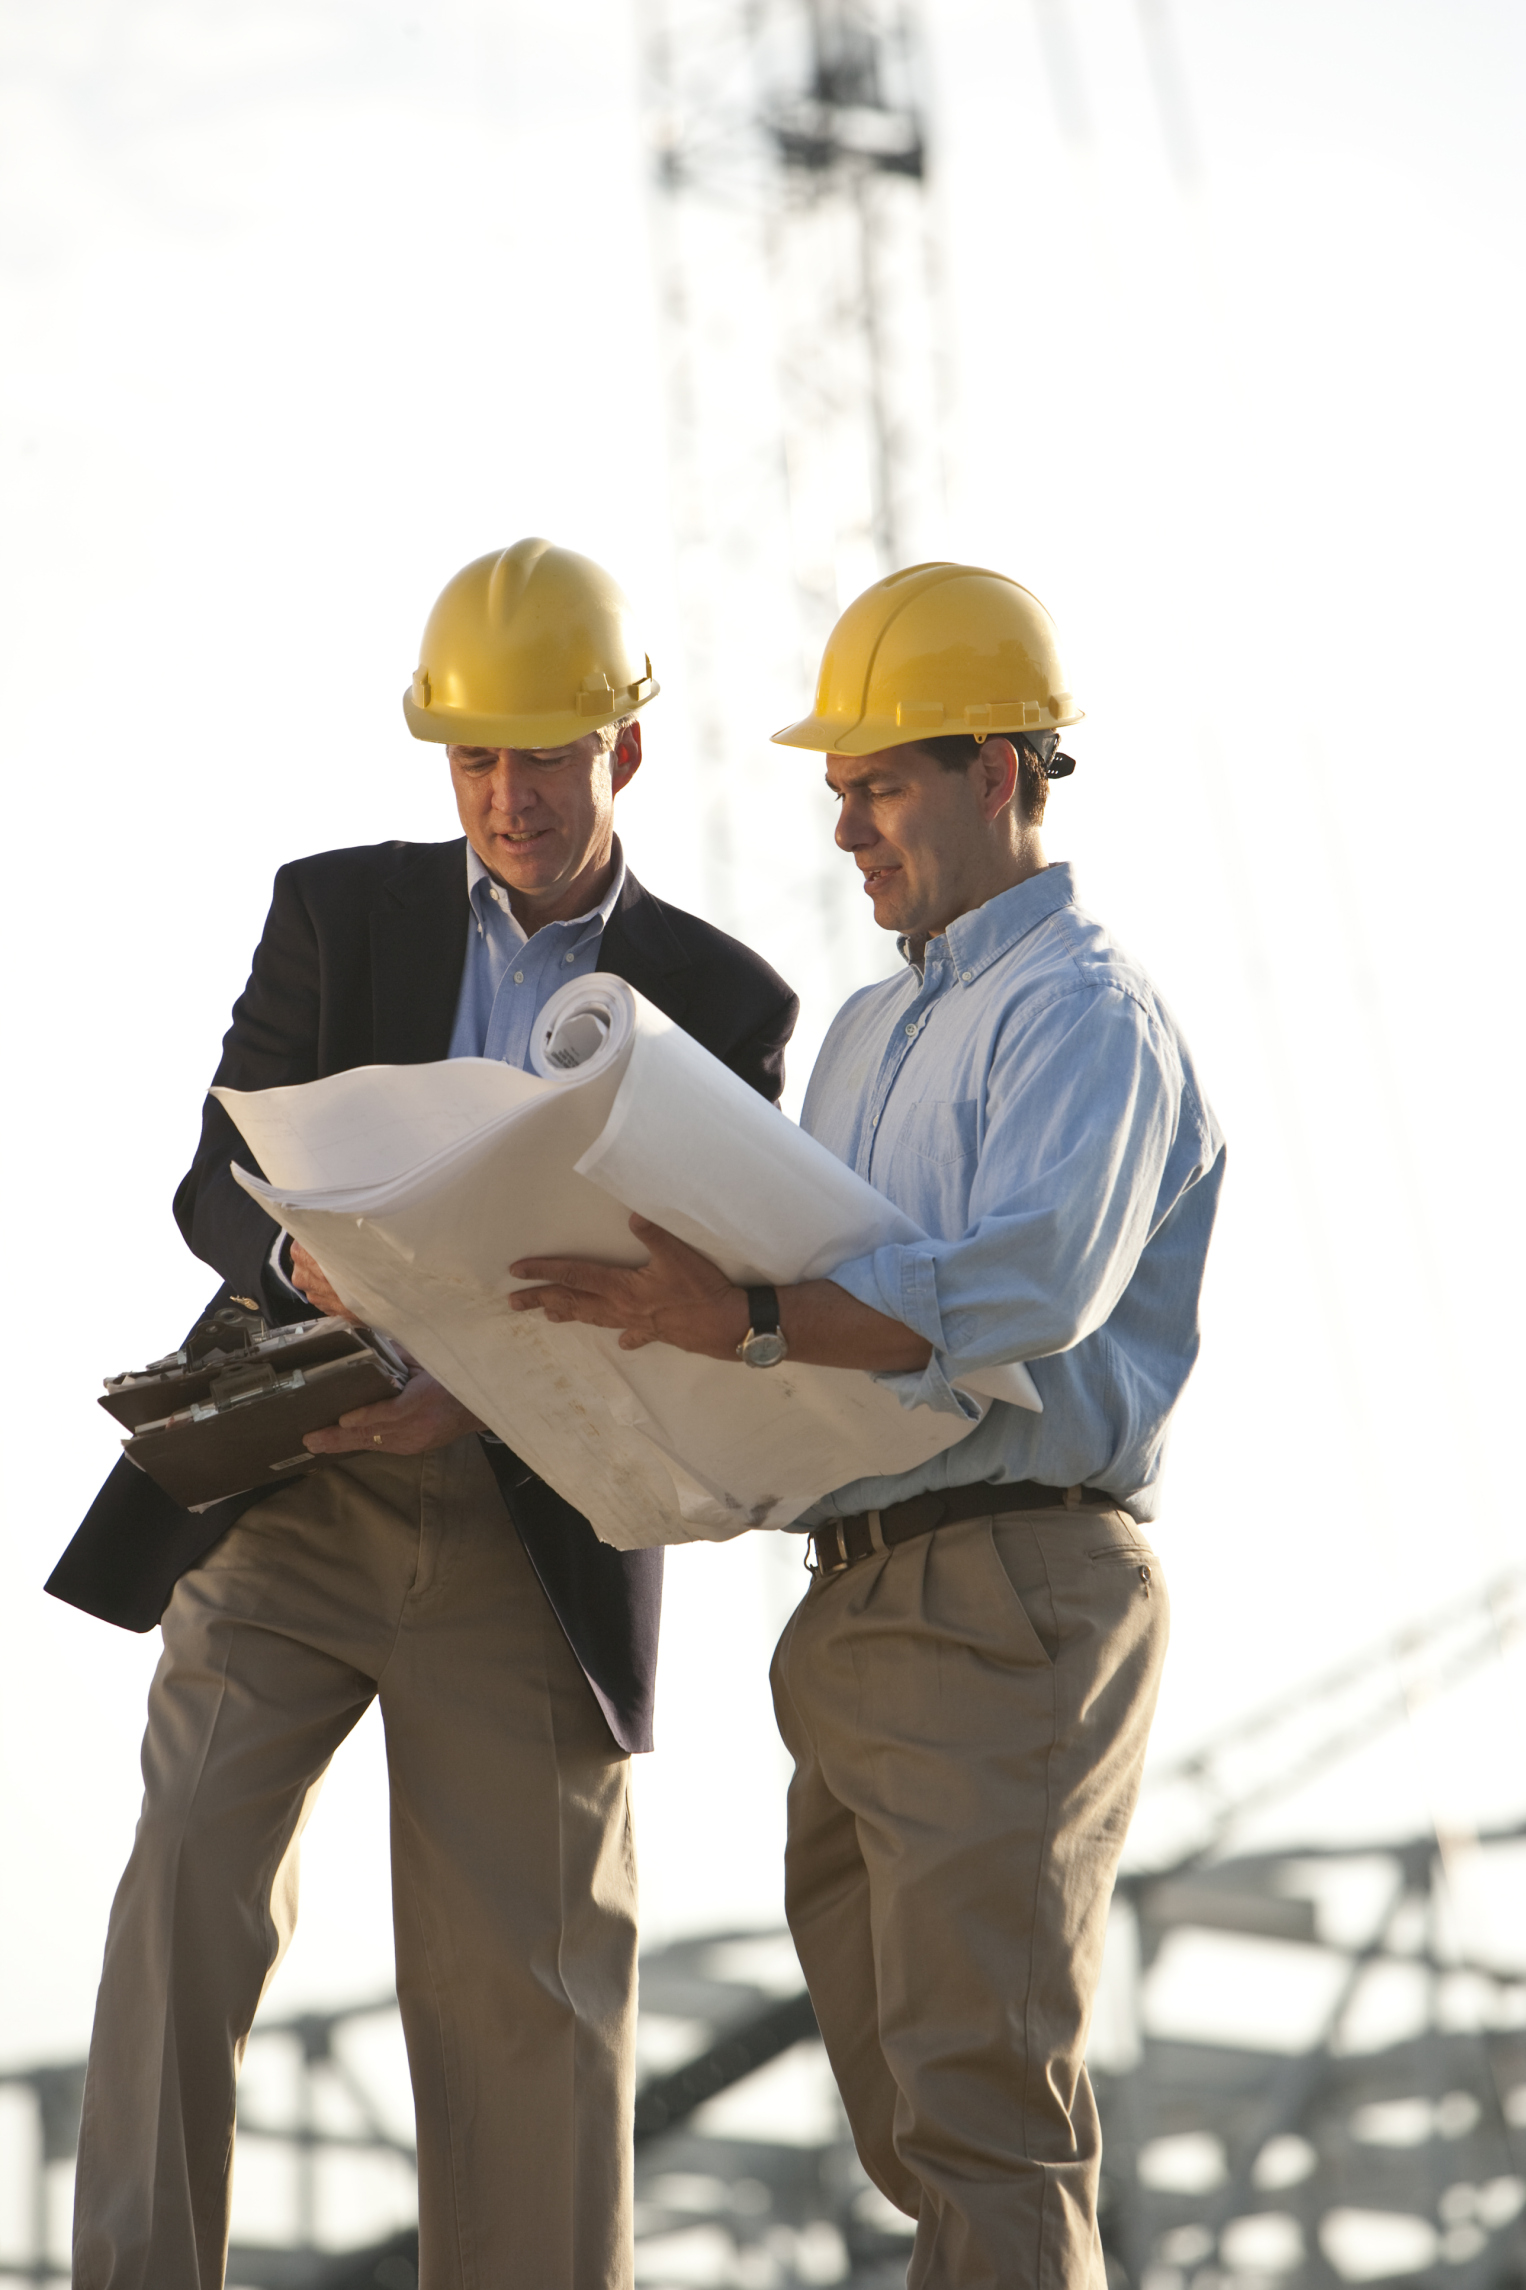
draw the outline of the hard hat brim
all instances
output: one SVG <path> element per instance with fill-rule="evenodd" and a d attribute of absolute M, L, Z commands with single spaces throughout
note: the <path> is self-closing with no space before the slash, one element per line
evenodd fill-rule
<path fill-rule="evenodd" d="M 943 709 L 918 709 L 916 719 L 904 722 L 885 717 L 865 716 L 850 724 L 842 718 L 812 714 L 770 735 L 773 742 L 810 751 L 858 756 L 941 737 L 974 733 L 1013 736 L 1019 733 L 1060 730 L 1084 719 L 1069 693 L 1055 693 L 1048 704 L 1020 703 L 1011 708 L 984 704 L 967 708 L 962 719 L 949 716 Z"/>
<path fill-rule="evenodd" d="M 626 696 L 590 715 L 566 711 L 530 716 L 500 716 L 476 714 L 437 706 L 422 708 L 415 699 L 411 686 L 402 695 L 403 712 L 411 734 L 421 741 L 493 748 L 548 749 L 567 745 L 615 722 L 638 715 L 662 689 L 655 679 L 645 679 L 639 700 Z"/>

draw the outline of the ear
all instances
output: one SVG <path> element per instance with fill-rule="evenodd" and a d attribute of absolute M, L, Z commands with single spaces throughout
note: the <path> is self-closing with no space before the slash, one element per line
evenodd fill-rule
<path fill-rule="evenodd" d="M 981 798 L 982 813 L 987 823 L 994 823 L 1000 814 L 1015 803 L 1019 781 L 1019 760 L 1017 750 L 1011 739 L 1001 735 L 990 735 L 982 744 L 976 769 L 976 785 Z"/>
<path fill-rule="evenodd" d="M 610 767 L 612 792 L 618 794 L 630 781 L 639 769 L 642 761 L 642 738 L 639 718 L 633 720 L 619 735 L 612 751 Z"/>

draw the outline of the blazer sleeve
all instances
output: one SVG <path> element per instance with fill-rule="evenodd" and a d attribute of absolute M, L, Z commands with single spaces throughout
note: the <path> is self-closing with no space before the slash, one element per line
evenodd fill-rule
<path fill-rule="evenodd" d="M 319 966 L 317 935 L 293 866 L 286 866 L 276 876 L 272 902 L 246 988 L 235 1005 L 213 1083 L 250 1091 L 306 1082 L 318 1076 Z M 218 1272 L 231 1291 L 258 1299 L 273 1321 L 300 1319 L 309 1308 L 274 1276 L 269 1260 L 279 1227 L 233 1180 L 230 1163 L 235 1160 L 263 1176 L 250 1148 L 218 1101 L 207 1096 L 196 1154 L 174 1197 L 174 1215 L 188 1247 Z"/>
<path fill-rule="evenodd" d="M 785 1053 L 799 1015 L 798 997 L 780 981 L 773 981 L 782 989 L 749 1027 L 729 1046 L 715 1050 L 721 1062 L 775 1105 L 782 1095 L 785 1075 Z"/>

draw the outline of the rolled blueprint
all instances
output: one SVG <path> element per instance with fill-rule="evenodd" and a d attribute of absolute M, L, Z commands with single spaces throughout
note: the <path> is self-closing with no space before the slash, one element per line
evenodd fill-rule
<path fill-rule="evenodd" d="M 647 1260 L 627 1221 L 634 1210 L 690 1241 L 739 1283 L 784 1285 L 819 1276 L 881 1244 L 925 1239 L 920 1229 L 621 980 L 601 973 L 561 988 L 542 1012 L 532 1050 L 534 1073 L 483 1059 L 355 1069 L 313 1083 L 252 1093 L 216 1090 L 265 1172 L 263 1181 L 235 1165 L 236 1180 L 313 1254 L 356 1315 L 392 1334 L 618 1548 L 731 1536 L 752 1527 L 785 1527 L 823 1493 L 856 1477 L 905 1471 L 964 1438 L 990 1398 L 1038 1409 L 1038 1394 L 1021 1364 L 998 1365 L 967 1381 L 969 1418 L 902 1404 L 867 1373 L 792 1363 L 760 1371 L 655 1345 L 622 1353 L 615 1333 L 509 1311 L 509 1264 L 520 1257 L 569 1255 L 635 1266 Z"/>

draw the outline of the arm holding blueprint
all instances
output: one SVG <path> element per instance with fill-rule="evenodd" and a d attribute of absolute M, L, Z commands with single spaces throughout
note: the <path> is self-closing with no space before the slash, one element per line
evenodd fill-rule
<path fill-rule="evenodd" d="M 822 1281 L 838 1263 L 884 1245 L 921 1241 L 920 1229 L 827 1150 L 776 1113 L 621 980 L 600 974 L 564 989 L 545 1007 L 532 1050 L 533 1073 L 470 1058 L 432 1066 L 358 1069 L 295 1089 L 218 1093 L 267 1176 L 238 1181 L 315 1256 L 351 1309 L 385 1328 L 619 1548 L 729 1536 L 754 1526 L 784 1526 L 857 1469 L 910 1466 L 962 1439 L 994 1395 L 1032 1408 L 1038 1397 L 1022 1367 L 1000 1365 L 969 1379 L 951 1411 L 901 1405 L 894 1391 L 857 1369 L 790 1361 L 766 1377 L 660 1343 L 629 1351 L 612 1332 L 506 1309 L 516 1259 L 576 1255 L 634 1269 L 648 1254 L 629 1226 L 633 1210 L 712 1260 L 731 1283 Z"/>

